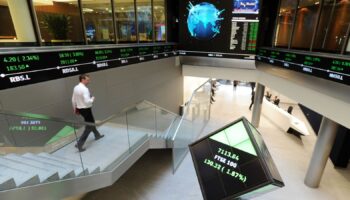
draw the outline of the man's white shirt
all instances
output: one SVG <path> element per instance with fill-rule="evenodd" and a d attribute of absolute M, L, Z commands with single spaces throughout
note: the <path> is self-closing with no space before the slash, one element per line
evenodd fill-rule
<path fill-rule="evenodd" d="M 74 87 L 72 98 L 72 103 L 74 110 L 75 108 L 82 109 L 87 108 L 91 108 L 93 103 L 94 99 L 95 98 L 91 97 L 89 90 L 83 83 L 80 83 Z"/>

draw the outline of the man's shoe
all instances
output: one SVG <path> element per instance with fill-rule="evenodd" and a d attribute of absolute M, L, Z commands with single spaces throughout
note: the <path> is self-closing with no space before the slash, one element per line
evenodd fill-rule
<path fill-rule="evenodd" d="M 104 137 L 104 135 L 101 135 L 95 138 L 96 141 Z"/>
<path fill-rule="evenodd" d="M 79 152 L 82 152 L 86 150 L 86 149 L 82 147 L 78 147 L 77 143 L 76 145 L 75 143 L 75 147 L 78 148 Z"/>

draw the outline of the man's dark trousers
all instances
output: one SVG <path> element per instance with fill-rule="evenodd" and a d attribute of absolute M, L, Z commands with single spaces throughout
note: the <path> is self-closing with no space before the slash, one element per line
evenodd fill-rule
<path fill-rule="evenodd" d="M 78 142 L 78 147 L 82 148 L 81 147 L 83 146 L 91 131 L 94 133 L 95 138 L 99 138 L 101 135 L 98 131 L 95 126 L 86 125 L 85 128 L 85 129 Z M 78 109 L 79 112 L 83 117 L 85 121 L 86 122 L 91 123 L 95 123 L 95 121 L 92 113 L 91 108 L 85 108 L 83 109 Z"/>

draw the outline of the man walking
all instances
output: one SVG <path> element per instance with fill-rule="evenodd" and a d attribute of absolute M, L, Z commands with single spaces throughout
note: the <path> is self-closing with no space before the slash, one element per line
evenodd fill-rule
<path fill-rule="evenodd" d="M 251 103 L 249 107 L 249 109 L 250 111 L 254 103 L 255 93 L 255 91 L 252 91 L 251 96 Z"/>
<path fill-rule="evenodd" d="M 90 82 L 90 78 L 88 74 L 83 74 L 78 77 L 80 78 L 79 79 L 80 83 L 74 87 L 72 98 L 72 102 L 74 111 L 76 114 L 80 114 L 84 118 L 85 122 L 91 123 L 95 123 L 91 108 L 94 101 L 95 97 L 91 96 L 91 95 L 87 86 Z M 91 131 L 94 133 L 95 139 L 96 141 L 105 136 L 99 133 L 95 126 L 87 125 L 86 125 L 84 131 L 82 135 L 75 146 L 78 148 L 79 152 L 82 152 L 86 150 L 83 147 L 83 146 Z"/>

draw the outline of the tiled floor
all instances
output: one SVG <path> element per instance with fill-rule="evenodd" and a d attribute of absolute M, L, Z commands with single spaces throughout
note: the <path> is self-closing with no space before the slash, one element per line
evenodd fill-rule
<path fill-rule="evenodd" d="M 283 188 L 256 198 L 266 200 L 293 200 L 297 199 L 308 200 L 341 200 L 349 199 L 350 195 L 350 173 L 349 169 L 334 169 L 332 163 L 328 162 L 319 189 L 314 189 L 308 188 L 303 182 L 316 139 L 316 137 L 309 126 L 309 131 L 313 134 L 303 137 L 300 139 L 293 135 L 286 133 L 279 129 L 266 118 L 262 117 L 259 129 L 280 172 L 286 186 Z M 134 200 L 198 200 L 203 199 L 200 190 L 191 159 L 189 153 L 176 173 L 173 176 L 171 165 L 171 151 L 167 150 L 152 150 L 147 153 L 113 185 L 109 187 L 89 193 L 83 197 L 79 198 L 85 200 Z M 249 87 L 239 86 L 234 91 L 232 85 L 221 85 L 217 92 L 215 104 L 212 106 L 211 119 L 203 134 L 207 134 L 224 125 L 242 116 L 251 119 L 251 113 L 248 108 L 250 103 L 250 93 L 251 91 Z M 293 111 L 293 115 L 306 122 L 305 118 L 299 109 L 295 107 Z"/>

